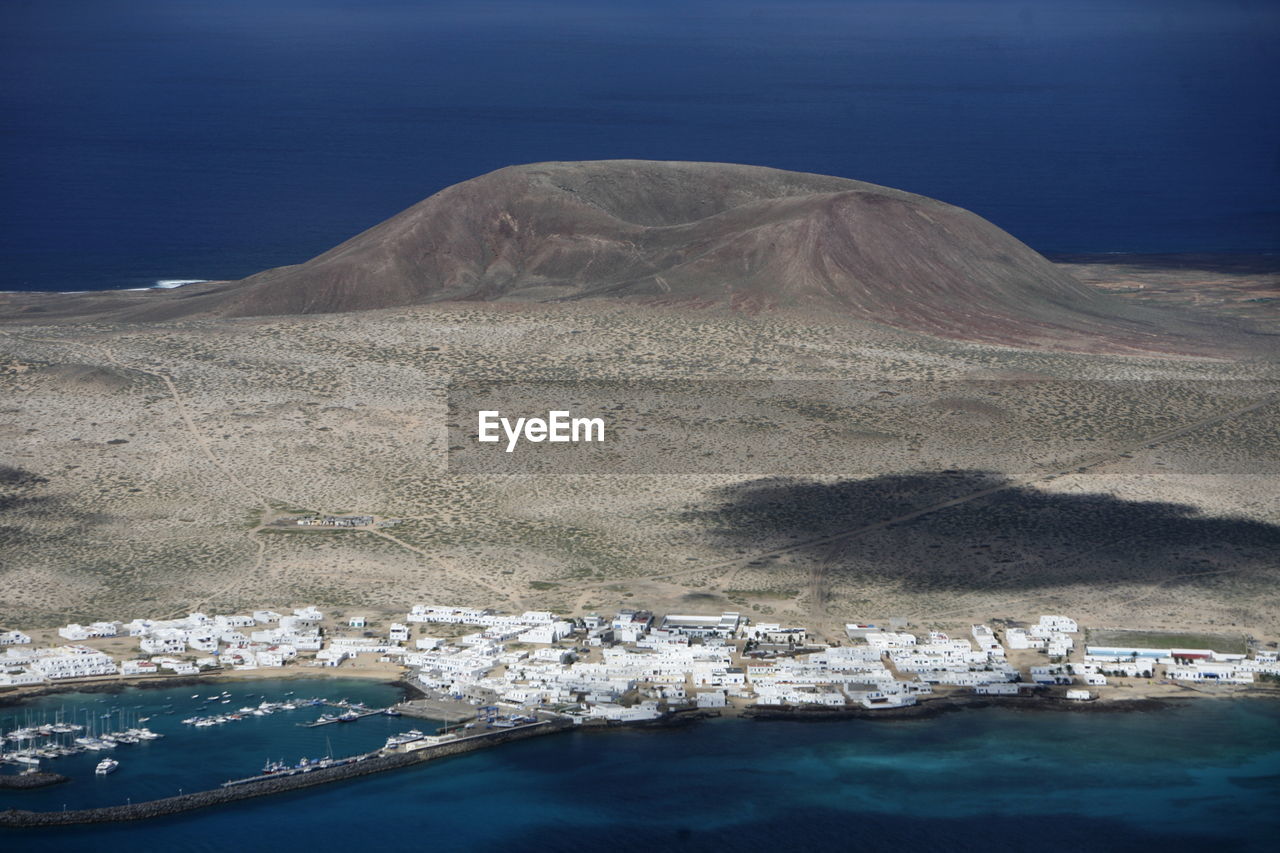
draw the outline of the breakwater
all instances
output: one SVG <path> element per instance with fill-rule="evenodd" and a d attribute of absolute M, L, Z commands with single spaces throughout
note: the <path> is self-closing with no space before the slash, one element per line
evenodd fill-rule
<path fill-rule="evenodd" d="M 64 811 L 34 811 L 10 809 L 0 812 L 0 826 L 14 828 L 31 828 L 141 820 L 195 810 L 242 800 L 292 791 L 406 767 L 490 747 L 509 742 L 558 732 L 570 727 L 572 722 L 556 719 L 469 736 L 408 753 L 369 753 L 348 764 L 285 777 L 273 777 L 232 787 L 212 789 L 132 804 Z"/>
<path fill-rule="evenodd" d="M 68 781 L 68 777 L 54 772 L 38 771 L 18 774 L 0 774 L 0 789 L 22 790 L 40 788 Z"/>

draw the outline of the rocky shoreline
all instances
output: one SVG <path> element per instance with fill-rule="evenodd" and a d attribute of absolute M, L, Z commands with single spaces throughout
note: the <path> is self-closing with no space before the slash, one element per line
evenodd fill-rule
<path fill-rule="evenodd" d="M 1076 701 L 1050 695 L 1010 696 L 974 696 L 947 696 L 926 700 L 914 705 L 896 708 L 870 709 L 859 707 L 841 707 L 755 706 L 742 710 L 738 716 L 746 719 L 818 721 L 850 719 L 883 720 L 928 719 L 959 711 L 990 708 L 1043 711 L 1061 711 L 1081 713 L 1114 713 L 1159 711 L 1192 700 L 1197 697 L 1140 698 L 1105 701 Z"/>

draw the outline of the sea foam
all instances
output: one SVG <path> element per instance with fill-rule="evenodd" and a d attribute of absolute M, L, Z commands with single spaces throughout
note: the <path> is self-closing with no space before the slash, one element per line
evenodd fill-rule
<path fill-rule="evenodd" d="M 194 283 L 202 283 L 210 280 L 200 279 L 167 279 L 165 280 L 157 280 L 152 287 L 155 289 L 171 289 Z"/>

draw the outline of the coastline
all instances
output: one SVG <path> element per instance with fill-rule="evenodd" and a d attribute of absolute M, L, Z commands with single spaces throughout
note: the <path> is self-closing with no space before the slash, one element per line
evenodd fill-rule
<path fill-rule="evenodd" d="M 103 676 L 0 689 L 0 707 L 16 706 L 26 700 L 64 693 L 115 693 L 131 687 L 146 688 L 180 687 L 205 683 L 231 683 L 258 680 L 332 680 L 355 679 L 375 681 L 405 689 L 408 699 L 439 699 L 415 683 L 407 669 L 393 668 L 287 666 L 279 668 L 247 670 L 217 670 L 197 675 L 177 675 Z M 1113 690 L 1087 702 L 1071 701 L 1052 693 L 1007 697 L 954 693 L 936 694 L 915 705 L 897 709 L 829 708 L 795 706 L 795 711 L 807 719 L 826 713 L 855 717 L 855 712 L 865 712 L 870 719 L 901 711 L 942 703 L 960 708 L 979 708 L 994 704 L 1006 704 L 1042 708 L 1051 706 L 1072 709 L 1090 708 L 1123 710 L 1141 704 L 1155 708 L 1163 703 L 1197 699 L 1280 698 L 1280 685 L 1255 684 L 1233 685 L 1221 692 L 1211 692 L 1186 685 L 1159 685 L 1126 685 L 1124 689 L 1133 691 L 1132 695 L 1116 696 Z M 722 716 L 759 716 L 752 711 L 763 708 L 768 714 L 786 706 L 730 706 L 720 709 Z"/>
<path fill-rule="evenodd" d="M 12 706 L 34 698 L 65 693 L 116 693 L 131 687 L 144 688 L 157 688 L 191 686 L 206 683 L 228 683 L 258 680 L 357 679 L 375 681 L 404 688 L 408 691 L 426 695 L 406 677 L 406 673 L 388 670 L 374 670 L 357 668 L 283 667 L 276 669 L 261 669 L 249 671 L 219 670 L 197 675 L 174 675 L 108 676 L 79 679 L 68 679 L 60 682 L 16 687 L 8 690 L 0 689 L 0 707 Z"/>
<path fill-rule="evenodd" d="M 127 804 L 66 811 L 10 809 L 0 811 L 0 827 L 20 829 L 87 824 L 129 822 L 167 816 L 279 793 L 284 793 L 408 767 L 532 737 L 563 732 L 604 733 L 626 730 L 659 733 L 719 720 L 816 723 L 861 720 L 900 722 L 927 720 L 960 711 L 988 709 L 1098 714 L 1163 712 L 1190 705 L 1194 699 L 1252 698 L 1280 702 L 1280 690 L 1268 689 L 1216 696 L 1197 691 L 1177 697 L 1144 697 L 1082 702 L 1044 694 L 1025 696 L 994 696 L 963 694 L 935 696 L 912 706 L 872 710 L 859 707 L 829 708 L 810 706 L 760 706 L 716 708 L 685 708 L 669 711 L 657 719 L 633 722 L 592 720 L 575 725 L 565 716 L 542 717 L 539 721 L 514 728 L 469 735 L 410 753 L 385 753 L 381 750 L 350 756 L 350 763 L 291 776 L 265 778 L 233 787 L 220 787 Z M 100 685 L 120 690 L 127 685 Z M 402 680 L 398 685 L 408 688 L 413 686 Z"/>

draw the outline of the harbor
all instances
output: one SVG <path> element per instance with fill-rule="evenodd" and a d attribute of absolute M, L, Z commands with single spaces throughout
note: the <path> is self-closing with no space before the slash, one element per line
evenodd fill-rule
<path fill-rule="evenodd" d="M 8 813 L 0 842 L 18 849 L 71 850 L 93 844 L 122 850 L 139 842 L 195 851 L 226 849 L 263 849 L 289 838 L 295 845 L 391 847 L 406 833 L 446 832 L 434 849 L 449 851 L 492 850 L 514 836 L 542 846 L 552 831 L 571 823 L 590 844 L 647 816 L 651 833 L 673 851 L 699 850 L 749 820 L 753 838 L 787 849 L 841 849 L 851 821 L 858 821 L 860 837 L 886 844 L 910 825 L 914 837 L 943 838 L 954 830 L 991 832 L 992 849 L 1001 849 L 1002 835 L 1031 838 L 1057 805 L 1069 798 L 1090 827 L 1103 827 L 1115 844 L 1092 849 L 1124 849 L 1136 828 L 1156 825 L 1189 841 L 1172 849 L 1203 849 L 1193 827 L 1210 812 L 1229 817 L 1219 849 L 1257 849 L 1232 842 L 1264 836 L 1280 753 L 1275 740 L 1280 708 L 1268 701 L 1188 702 L 1157 714 L 1027 713 L 1012 707 L 896 724 L 804 724 L 726 719 L 652 733 L 634 728 L 570 729 L 542 738 L 545 729 L 494 730 L 432 750 L 381 756 L 289 776 L 225 786 L 233 778 L 198 765 L 202 758 L 243 768 L 243 776 L 262 776 L 263 757 L 228 728 L 166 742 L 187 765 L 186 778 L 204 780 L 201 788 L 142 798 L 144 779 L 122 770 L 88 784 L 102 794 L 95 805 L 59 805 L 83 779 L 41 790 L 13 792 L 4 807 L 43 814 Z M 374 728 L 398 721 L 373 717 L 356 726 L 303 730 L 279 715 L 251 722 L 293 742 L 287 763 L 326 753 L 326 738 L 333 738 L 335 759 L 381 750 Z M 734 793 L 712 808 L 709 825 L 692 825 L 691 792 L 727 787 Z M 957 805 L 939 815 L 919 804 L 956 789 L 962 792 Z M 1005 796 L 1011 804 L 993 830 L 988 809 L 991 796 Z M 1103 776 L 1078 769 L 1104 754 L 1116 771 Z M 1231 730 L 1231 746 L 1189 733 Z M 390 811 L 397 820 L 359 822 L 353 817 Z M 346 739 L 363 733 L 368 747 L 347 752 Z M 228 745 L 224 754 L 208 752 L 209 738 Z M 619 796 L 618 791 L 639 791 L 644 797 Z M 150 820 L 180 814 L 181 820 Z M 297 809 L 306 819 L 289 820 Z"/>
<path fill-rule="evenodd" d="M 272 795 L 407 767 L 495 746 L 512 741 L 568 730 L 573 725 L 565 721 L 537 720 L 477 734 L 439 739 L 410 751 L 387 748 L 337 759 L 328 759 L 228 782 L 218 787 L 139 803 L 65 811 L 36 811 L 12 809 L 0 811 L 0 827 L 31 828 L 139 820 L 175 814 L 246 799 Z"/>
<path fill-rule="evenodd" d="M 68 782 L 21 792 L 20 803 L 4 802 L 0 809 L 20 804 L 23 809 L 60 811 L 126 805 L 220 787 L 229 780 L 257 775 L 266 763 L 298 764 L 302 757 L 358 755 L 378 750 L 392 737 L 415 728 L 433 732 L 445 722 L 380 714 L 362 717 L 358 723 L 314 728 L 302 725 L 344 704 L 384 710 L 404 698 L 403 688 L 380 682 L 335 678 L 309 682 L 304 689 L 297 679 L 259 679 L 238 684 L 137 688 L 131 687 L 112 693 L 64 693 L 34 699 L 0 718 L 0 726 L 8 732 L 79 718 L 83 730 L 56 735 L 71 748 L 57 759 L 40 756 L 39 766 L 14 762 L 0 768 L 0 774 L 15 780 L 30 770 L 54 771 Z M 92 721 L 95 739 L 121 730 L 121 720 L 140 724 L 159 737 L 95 749 L 75 744 L 75 738 L 88 737 L 87 715 Z M 238 715 L 240 719 L 219 724 L 196 725 L 197 718 Z M 113 771 L 98 775 L 96 768 L 107 757 L 119 763 Z M 17 751 L 18 742 L 5 740 L 5 752 Z M 263 710 L 263 714 L 239 713 L 244 708 Z"/>

